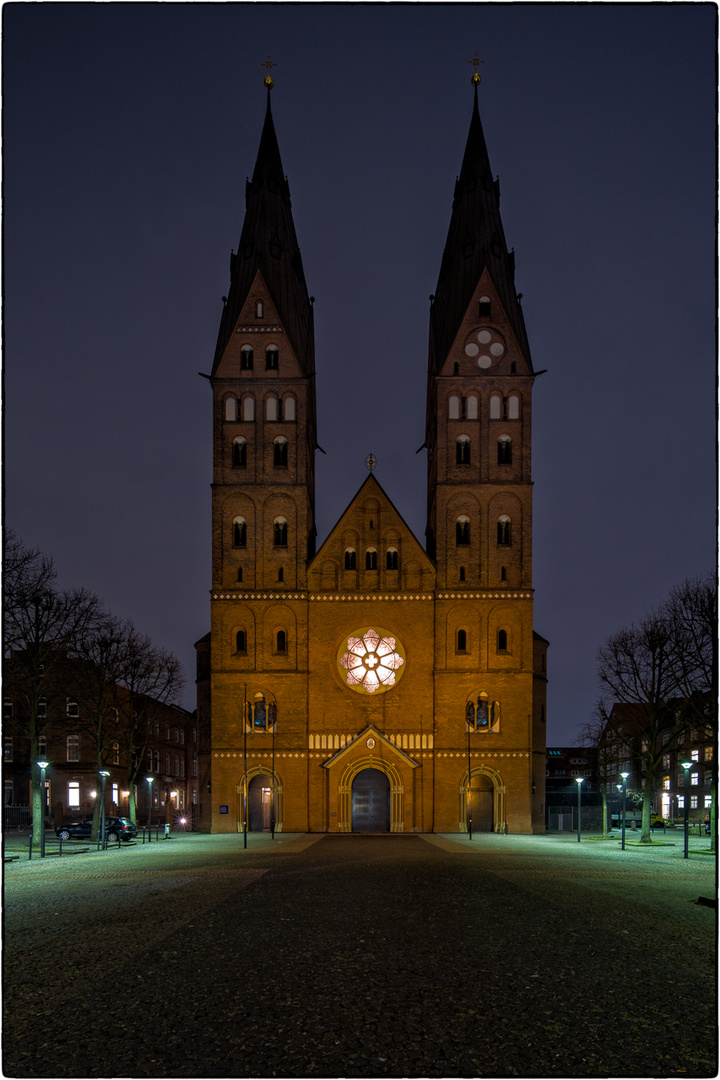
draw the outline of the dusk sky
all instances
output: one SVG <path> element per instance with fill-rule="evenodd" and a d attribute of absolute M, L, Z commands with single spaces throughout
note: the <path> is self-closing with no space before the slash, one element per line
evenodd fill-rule
<path fill-rule="evenodd" d="M 596 649 L 608 635 L 644 615 L 681 581 L 715 567 L 715 415 L 716 5 L 707 4 L 133 4 L 9 3 L 3 9 L 4 170 L 5 522 L 28 544 L 53 555 L 62 585 L 86 587 L 183 661 L 186 671 L 185 707 L 194 708 L 194 642 L 209 630 L 211 433 L 209 371 L 243 217 L 245 179 L 252 174 L 265 111 L 262 61 L 273 58 L 272 108 L 309 290 L 314 297 L 319 442 L 327 454 L 316 455 L 318 540 L 320 544 L 365 478 L 368 452 L 377 457 L 376 476 L 423 545 L 426 498 L 424 435 L 429 297 L 434 292 L 472 110 L 471 57 L 481 57 L 480 110 L 493 171 L 500 177 L 503 224 L 516 271 L 537 379 L 533 399 L 535 629 L 549 640 L 548 745 L 573 743 L 596 703 Z"/>

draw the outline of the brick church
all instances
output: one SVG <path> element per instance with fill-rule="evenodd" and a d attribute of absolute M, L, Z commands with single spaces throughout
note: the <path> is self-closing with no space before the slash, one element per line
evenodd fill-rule
<path fill-rule="evenodd" d="M 313 318 L 270 106 L 271 79 L 267 78 L 267 111 L 252 179 L 247 182 L 245 218 L 223 310 L 212 369 L 213 429 L 211 632 L 198 643 L 198 717 L 203 745 L 198 826 L 218 833 L 269 829 L 300 832 L 535 832 L 544 831 L 546 641 L 533 631 L 531 426 L 532 361 L 499 210 L 499 183 L 493 179 L 479 113 L 475 75 L 474 104 L 430 317 L 426 428 L 427 522 L 425 546 L 414 536 L 371 470 L 328 536 L 317 542 L 314 512 L 316 424 Z"/>

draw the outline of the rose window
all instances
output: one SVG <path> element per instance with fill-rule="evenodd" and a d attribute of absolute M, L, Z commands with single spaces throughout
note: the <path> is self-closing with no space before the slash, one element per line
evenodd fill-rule
<path fill-rule="evenodd" d="M 505 341 L 498 331 L 488 326 L 472 332 L 466 340 L 464 352 L 469 358 L 475 360 L 480 368 L 487 369 L 500 360 L 504 354 L 506 349 Z"/>
<path fill-rule="evenodd" d="M 358 631 L 344 640 L 338 652 L 338 666 L 348 686 L 357 692 L 371 694 L 384 692 L 394 686 L 403 673 L 402 668 L 405 662 L 404 651 L 396 638 L 383 629 L 367 628 Z"/>

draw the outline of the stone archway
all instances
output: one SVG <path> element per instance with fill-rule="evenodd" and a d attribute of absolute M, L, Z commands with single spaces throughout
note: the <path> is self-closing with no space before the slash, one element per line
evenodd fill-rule
<path fill-rule="evenodd" d="M 247 777 L 247 786 L 248 831 L 270 831 L 272 818 L 273 790 L 274 787 L 274 802 L 275 832 L 281 832 L 283 827 L 283 787 L 277 772 L 273 773 L 267 766 L 256 765 L 248 768 Z M 241 774 L 236 789 L 237 819 L 237 832 L 243 832 L 243 813 L 245 798 L 243 778 Z M 268 788 L 272 794 L 267 795 Z"/>
<path fill-rule="evenodd" d="M 356 776 L 366 770 L 378 771 L 386 775 L 389 785 L 389 832 L 402 832 L 404 828 L 403 811 L 404 788 L 401 774 L 393 762 L 368 754 L 349 763 L 343 771 L 338 784 L 338 831 L 348 832 L 353 831 L 352 818 L 352 787 Z"/>
<path fill-rule="evenodd" d="M 473 832 L 504 832 L 505 814 L 505 785 L 499 773 L 484 764 L 472 768 L 470 790 Z M 464 771 L 459 788 L 459 826 L 461 831 L 468 831 L 468 772 Z"/>
<path fill-rule="evenodd" d="M 390 782 L 385 772 L 375 768 L 366 768 L 356 774 L 351 785 L 351 832 L 390 832 Z"/>

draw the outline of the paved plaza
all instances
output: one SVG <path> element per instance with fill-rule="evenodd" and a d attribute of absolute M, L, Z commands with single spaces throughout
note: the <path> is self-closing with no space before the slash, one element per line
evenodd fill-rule
<path fill-rule="evenodd" d="M 682 858 L 682 834 L 653 849 L 561 836 L 321 835 L 251 834 L 245 851 L 242 836 L 177 835 L 157 843 L 14 862 L 5 865 L 4 1075 L 11 1077 L 587 1077 L 715 1076 L 717 1069 L 716 910 L 696 901 L 715 896 L 716 868 L 705 838 L 692 838 L 690 859 Z"/>

